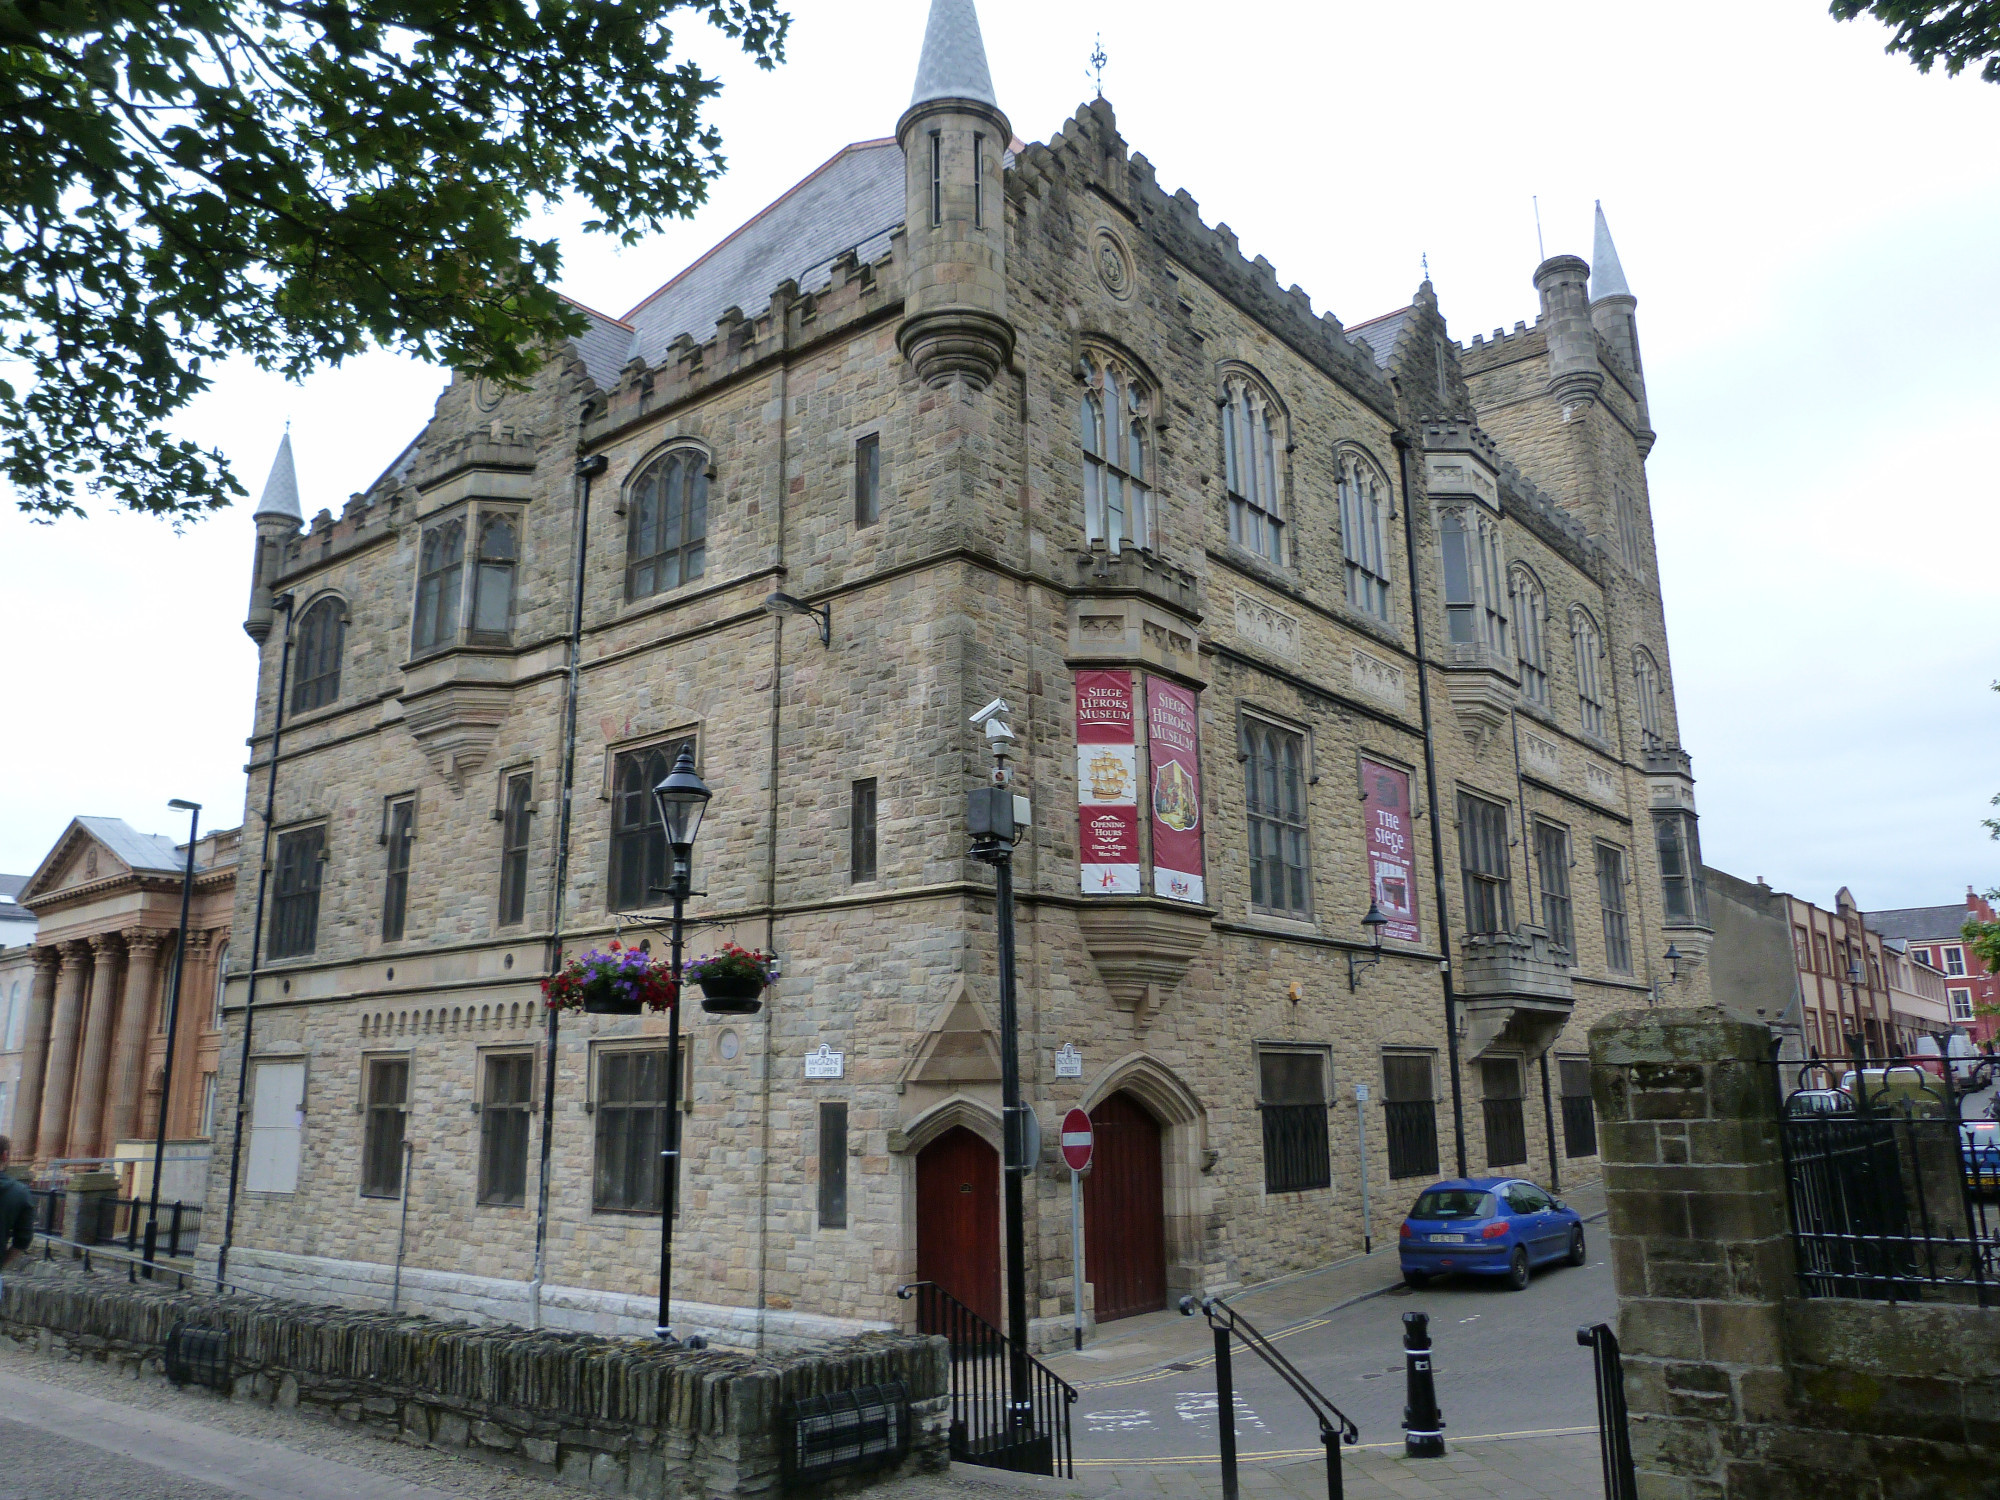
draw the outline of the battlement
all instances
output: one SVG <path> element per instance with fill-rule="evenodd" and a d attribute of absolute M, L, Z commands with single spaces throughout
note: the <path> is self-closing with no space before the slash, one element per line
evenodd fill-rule
<path fill-rule="evenodd" d="M 1047 145 L 1030 144 L 1019 153 L 1009 178 L 1019 175 L 1021 192 L 1034 192 L 1059 177 L 1097 187 L 1133 214 L 1142 230 L 1170 257 L 1186 266 L 1226 298 L 1285 338 L 1300 354 L 1385 415 L 1394 417 L 1394 394 L 1369 349 L 1349 337 L 1339 319 L 1330 312 L 1315 315 L 1311 297 L 1298 283 L 1281 289 L 1275 267 L 1262 255 L 1245 259 L 1236 233 L 1224 222 L 1211 227 L 1202 220 L 1198 202 L 1183 187 L 1170 196 L 1158 184 L 1154 166 L 1142 155 L 1131 155 L 1118 132 L 1111 103 L 1099 97 L 1082 106 Z"/>
<path fill-rule="evenodd" d="M 701 342 L 683 331 L 668 345 L 666 358 L 650 365 L 638 355 L 627 362 L 609 389 L 600 388 L 576 356 L 567 367 L 584 399 L 583 440 L 587 443 L 643 415 L 676 406 L 766 360 L 783 349 L 835 333 L 843 327 L 899 304 L 899 297 L 884 288 L 898 283 L 897 259 L 902 241 L 901 228 L 891 233 L 886 251 L 872 260 L 862 260 L 855 246 L 806 271 L 803 281 L 781 280 L 755 314 L 733 305 L 722 311 L 709 337 Z"/>
<path fill-rule="evenodd" d="M 1603 550 L 1584 526 L 1567 509 L 1528 479 L 1511 460 L 1498 459 L 1503 514 L 1515 519 L 1594 581 L 1602 583 L 1606 575 Z"/>

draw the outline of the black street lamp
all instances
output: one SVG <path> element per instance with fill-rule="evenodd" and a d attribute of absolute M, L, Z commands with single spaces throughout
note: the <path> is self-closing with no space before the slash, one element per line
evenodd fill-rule
<path fill-rule="evenodd" d="M 174 1060 L 179 1002 L 187 952 L 192 887 L 194 876 L 200 804 L 180 799 L 171 799 L 169 807 L 190 812 L 190 831 L 184 873 L 179 930 L 165 1023 L 166 1037 L 154 1157 L 149 1196 L 149 1212 L 144 1236 L 143 1259 L 149 1277 L 154 1266 L 163 1161 Z"/>
<path fill-rule="evenodd" d="M 1669 976 L 1670 982 L 1677 982 L 1679 977 L 1679 967 L 1683 956 L 1671 941 L 1664 957 L 1669 966 Z"/>
<path fill-rule="evenodd" d="M 677 1343 L 670 1326 L 670 1298 L 672 1242 L 681 1137 L 680 1066 L 680 1017 L 683 997 L 682 972 L 685 903 L 691 892 L 691 851 L 712 792 L 696 773 L 691 743 L 684 743 L 668 776 L 653 789 L 671 856 L 671 867 L 666 892 L 671 899 L 670 968 L 675 1000 L 669 1011 L 669 1027 L 666 1140 L 663 1151 L 662 1226 L 658 1313 L 655 1335 L 671 1346 Z M 706 1342 L 697 1336 L 686 1340 L 688 1347 L 702 1347 Z"/>
<path fill-rule="evenodd" d="M 1360 970 L 1379 966 L 1381 959 L 1382 932 L 1389 921 L 1372 899 L 1371 904 L 1362 922 L 1370 931 L 1372 944 L 1369 956 L 1363 957 L 1350 949 L 1348 953 L 1349 984 L 1351 993 L 1357 990 Z"/>

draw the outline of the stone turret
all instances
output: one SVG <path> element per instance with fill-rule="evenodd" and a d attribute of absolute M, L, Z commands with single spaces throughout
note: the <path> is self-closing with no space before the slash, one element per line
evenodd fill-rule
<path fill-rule="evenodd" d="M 1604 375 L 1598 356 L 1588 297 L 1589 264 L 1575 255 L 1558 255 L 1543 262 L 1534 273 L 1534 285 L 1540 294 L 1550 365 L 1547 390 L 1563 407 L 1593 403 L 1602 387 Z"/>
<path fill-rule="evenodd" d="M 1650 423 L 1635 319 L 1636 299 L 1628 287 L 1600 201 L 1595 209 L 1595 234 L 1592 260 L 1590 317 L 1597 332 L 1627 366 L 1635 382 L 1639 427 L 1647 434 L 1646 443 L 1650 447 Z"/>
<path fill-rule="evenodd" d="M 908 261 L 904 318 L 898 332 L 899 347 L 926 385 L 939 386 L 961 378 L 976 390 L 988 386 L 1011 354 L 1015 332 L 1006 315 L 1002 162 L 1012 137 L 1011 125 L 995 99 L 973 0 L 933 0 L 912 102 L 898 124 L 897 137 L 906 158 L 905 245 Z"/>
<path fill-rule="evenodd" d="M 256 534 L 250 606 L 244 625 L 247 634 L 261 646 L 270 632 L 274 608 L 270 583 L 280 570 L 283 544 L 301 529 L 303 522 L 289 431 L 283 436 L 253 518 Z"/>

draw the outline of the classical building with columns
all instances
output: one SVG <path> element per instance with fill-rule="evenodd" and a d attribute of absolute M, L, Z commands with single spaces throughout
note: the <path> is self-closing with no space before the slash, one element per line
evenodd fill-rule
<path fill-rule="evenodd" d="M 1130 147 L 1101 97 L 1035 143 L 1019 139 L 989 75 L 971 0 L 934 0 L 912 97 L 882 97 L 884 137 L 851 144 L 620 318 L 595 313 L 523 391 L 455 377 L 377 483 L 307 522 L 301 499 L 325 488 L 286 444 L 256 513 L 248 630 L 260 657 L 249 805 L 275 807 L 240 1181 L 212 1174 L 204 1258 L 237 1192 L 228 1278 L 247 1287 L 380 1305 L 397 1264 L 405 1307 L 636 1334 L 655 1324 L 666 1077 L 686 1079 L 675 1326 L 753 1345 L 906 1321 L 899 1284 L 929 1278 L 1001 1321 L 998 990 L 992 871 L 970 857 L 964 800 L 990 767 L 970 713 L 1005 699 L 1032 818 L 1015 851 L 1023 1085 L 1049 1144 L 1025 1195 L 1035 1336 L 1060 1339 L 1078 1299 L 1100 1322 L 1314 1265 L 1382 1241 L 1418 1186 L 1464 1167 L 1571 1185 L 1597 1171 L 1583 1034 L 1611 1009 L 1706 999 L 1710 935 L 1690 762 L 1679 737 L 1645 462 L 1653 443 L 1633 295 L 1603 219 L 1574 229 L 1593 250 L 1518 268 L 1523 320 L 1486 338 L 1454 333 L 1428 280 L 1400 307 L 1344 327 Z M 660 1016 L 544 1016 L 538 982 L 565 958 L 614 940 L 662 951 L 664 833 L 649 793 L 686 745 L 714 794 L 694 855 L 693 953 L 733 940 L 778 952 L 784 972 L 754 1016 L 689 1015 L 677 1062 Z M 1097 1122 L 1079 1287 L 1054 1127 L 1071 1106 Z M 233 1038 L 252 994 L 239 938 L 226 1001 Z M 247 934 L 260 909 L 246 877 L 234 921 Z"/>
<path fill-rule="evenodd" d="M 237 830 L 206 834 L 199 842 L 171 1089 L 165 1085 L 167 999 L 174 970 L 187 846 L 107 817 L 77 817 L 21 890 L 19 901 L 37 916 L 31 987 L 17 1019 L 19 1067 L 10 1132 L 16 1162 L 45 1177 L 98 1160 L 130 1160 L 126 1188 L 155 1135 L 164 1092 L 173 1165 L 162 1176 L 162 1192 L 196 1201 L 203 1189 L 219 1067 L 219 981 L 227 960 L 238 852 Z"/>

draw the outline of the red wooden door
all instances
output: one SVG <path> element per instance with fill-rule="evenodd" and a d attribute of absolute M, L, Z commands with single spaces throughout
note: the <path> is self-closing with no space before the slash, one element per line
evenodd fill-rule
<path fill-rule="evenodd" d="M 917 1157 L 917 1277 L 937 1284 L 994 1327 L 1001 1327 L 1001 1291 L 999 1210 L 999 1156 L 993 1147 L 964 1127 L 955 1127 L 925 1147 Z"/>
<path fill-rule="evenodd" d="M 1161 1130 L 1151 1114 L 1122 1091 L 1109 1097 L 1090 1113 L 1095 1135 L 1094 1161 L 1084 1183 L 1086 1276 L 1095 1288 L 1095 1314 L 1098 1322 L 1164 1309 L 1166 1296 Z"/>

